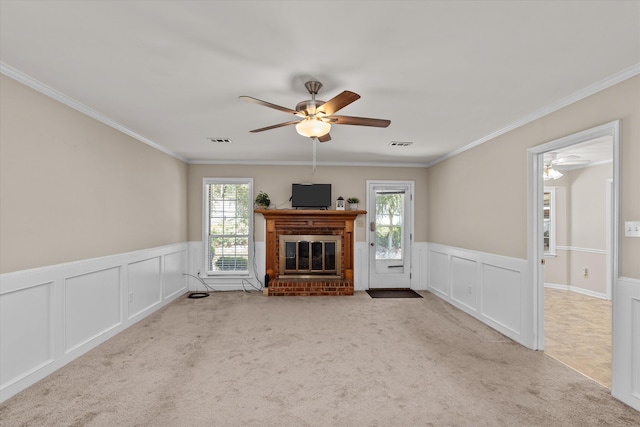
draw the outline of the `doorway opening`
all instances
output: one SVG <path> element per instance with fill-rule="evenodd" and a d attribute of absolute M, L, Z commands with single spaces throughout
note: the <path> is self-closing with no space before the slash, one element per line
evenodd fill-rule
<path fill-rule="evenodd" d="M 534 280 L 537 298 L 534 309 L 537 319 L 537 348 L 605 386 L 611 389 L 612 367 L 612 286 L 617 273 L 617 200 L 619 176 L 618 153 L 618 122 L 607 124 L 529 149 L 533 187 L 531 216 L 534 220 L 531 226 L 530 261 L 534 261 Z"/>
<path fill-rule="evenodd" d="M 411 253 L 413 242 L 413 203 L 414 181 L 379 181 L 367 180 L 367 204 L 369 259 L 369 288 L 382 288 L 409 289 L 411 285 Z"/>

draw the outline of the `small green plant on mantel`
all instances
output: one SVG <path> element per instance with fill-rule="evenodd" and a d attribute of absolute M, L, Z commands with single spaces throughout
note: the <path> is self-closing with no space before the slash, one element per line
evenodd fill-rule
<path fill-rule="evenodd" d="M 350 210 L 357 210 L 358 208 L 358 204 L 360 201 L 360 199 L 356 197 L 350 197 L 346 200 L 349 205 Z"/>
<path fill-rule="evenodd" d="M 270 206 L 271 202 L 268 194 L 261 191 L 258 194 L 255 199 L 255 204 L 260 208 L 267 208 Z"/>

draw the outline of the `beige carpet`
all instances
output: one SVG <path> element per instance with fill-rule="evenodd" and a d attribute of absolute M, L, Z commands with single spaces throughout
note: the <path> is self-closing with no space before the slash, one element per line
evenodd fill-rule
<path fill-rule="evenodd" d="M 266 297 L 259 293 L 229 292 L 197 300 L 181 298 L 0 406 L 1 426 L 543 426 L 640 426 L 640 413 L 612 398 L 607 389 L 540 352 L 529 351 L 428 293 L 422 291 L 423 299 L 372 299 L 362 291 L 351 297 Z"/>

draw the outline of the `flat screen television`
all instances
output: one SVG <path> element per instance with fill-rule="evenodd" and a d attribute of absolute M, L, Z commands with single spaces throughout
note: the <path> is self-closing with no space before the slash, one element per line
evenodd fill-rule
<path fill-rule="evenodd" d="M 296 209 L 327 209 L 331 207 L 332 201 L 331 184 L 292 184 L 292 200 L 291 198 L 292 207 Z"/>

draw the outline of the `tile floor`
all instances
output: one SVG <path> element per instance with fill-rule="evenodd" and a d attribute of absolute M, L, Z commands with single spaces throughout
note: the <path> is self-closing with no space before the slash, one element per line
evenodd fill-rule
<path fill-rule="evenodd" d="M 545 330 L 545 353 L 609 388 L 611 387 L 611 301 L 604 300 L 569 291 L 545 288 Z"/>

